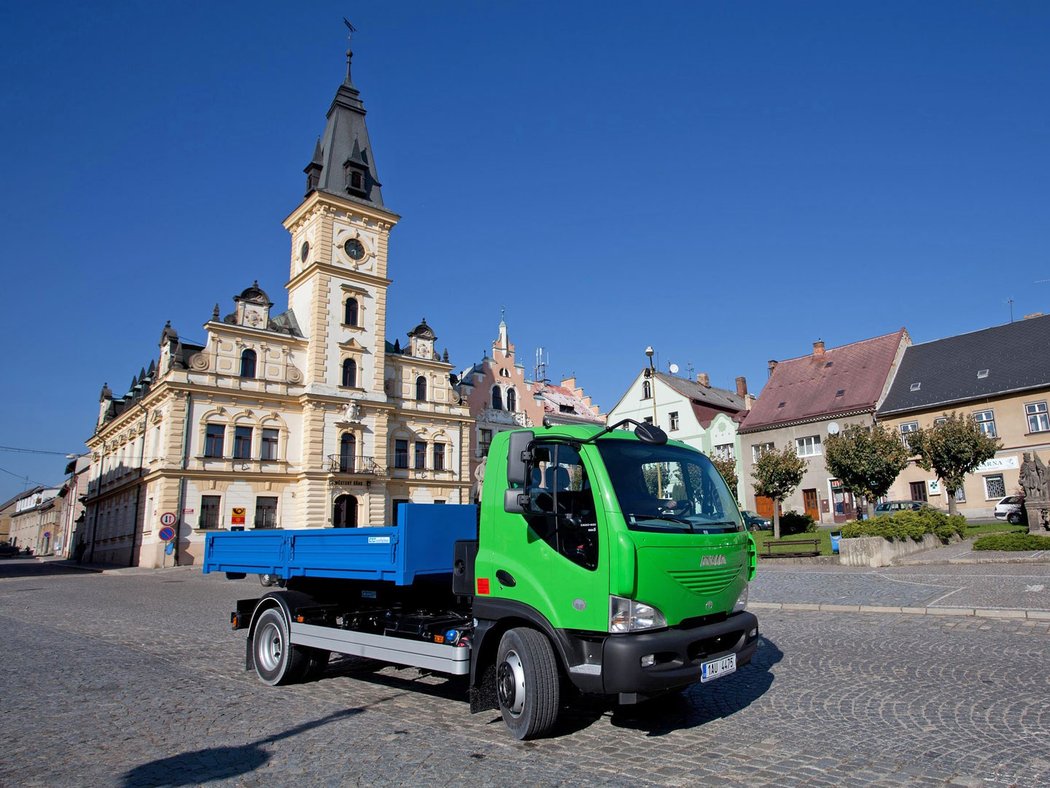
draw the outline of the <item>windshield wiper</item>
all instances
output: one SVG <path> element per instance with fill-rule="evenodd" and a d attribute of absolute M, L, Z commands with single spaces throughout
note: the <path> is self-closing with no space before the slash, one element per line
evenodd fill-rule
<path fill-rule="evenodd" d="M 633 513 L 629 515 L 636 523 L 642 521 L 661 521 L 689 526 L 690 532 L 695 532 L 695 528 L 693 522 L 687 519 L 673 515 L 667 515 L 663 514 L 657 515 L 646 515 Z"/>

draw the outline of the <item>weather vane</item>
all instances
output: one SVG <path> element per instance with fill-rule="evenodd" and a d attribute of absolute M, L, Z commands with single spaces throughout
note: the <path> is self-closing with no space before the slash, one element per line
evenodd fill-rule
<path fill-rule="evenodd" d="M 352 34 L 357 30 L 349 20 L 345 17 L 343 17 L 343 21 L 348 31 L 348 48 L 346 53 L 347 57 L 347 66 L 346 83 L 351 85 L 351 62 L 353 53 L 351 48 L 352 42 Z"/>

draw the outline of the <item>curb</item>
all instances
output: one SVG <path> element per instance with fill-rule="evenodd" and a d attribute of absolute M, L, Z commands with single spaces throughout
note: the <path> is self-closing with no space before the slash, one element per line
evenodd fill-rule
<path fill-rule="evenodd" d="M 796 603 L 774 603 L 750 602 L 747 608 L 758 610 L 805 612 L 868 613 L 973 617 L 982 618 L 1038 620 L 1050 622 L 1050 610 L 999 609 L 948 607 L 941 608 L 898 606 L 855 605 Z"/>

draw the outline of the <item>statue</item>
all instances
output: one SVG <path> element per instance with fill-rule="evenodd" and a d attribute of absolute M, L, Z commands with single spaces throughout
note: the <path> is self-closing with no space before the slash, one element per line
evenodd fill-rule
<path fill-rule="evenodd" d="M 1036 452 L 1023 452 L 1023 460 L 1019 474 L 1019 481 L 1025 495 L 1025 508 L 1028 521 L 1029 533 L 1043 534 L 1050 529 L 1050 472 Z"/>
<path fill-rule="evenodd" d="M 1027 499 L 1035 499 L 1041 497 L 1042 481 L 1037 466 L 1032 460 L 1032 452 L 1024 452 L 1019 474 L 1019 481 L 1022 488 Z"/>

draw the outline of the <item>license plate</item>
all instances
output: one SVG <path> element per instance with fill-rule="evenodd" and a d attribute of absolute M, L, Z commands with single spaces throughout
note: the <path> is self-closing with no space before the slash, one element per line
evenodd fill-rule
<path fill-rule="evenodd" d="M 735 672 L 736 668 L 736 655 L 732 654 L 728 656 L 720 659 L 702 663 L 701 666 L 701 682 L 707 682 L 725 675 Z"/>

